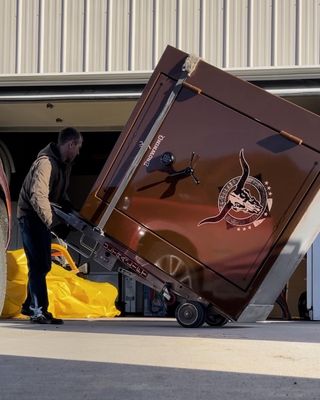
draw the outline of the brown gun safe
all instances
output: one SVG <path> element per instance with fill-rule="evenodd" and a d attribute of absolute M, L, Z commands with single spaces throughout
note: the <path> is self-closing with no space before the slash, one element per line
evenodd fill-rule
<path fill-rule="evenodd" d="M 205 321 L 212 325 L 221 325 L 229 319 L 241 321 L 253 321 L 265 319 L 272 309 L 274 302 L 319 231 L 317 207 L 319 203 L 320 117 L 309 112 L 168 45 L 154 72 L 80 212 L 81 220 L 100 231 L 109 241 L 93 248 L 92 255 L 103 265 L 108 265 L 108 257 L 115 257 L 121 264 L 120 271 L 135 276 L 144 283 L 159 290 L 163 286 L 168 299 L 181 301 L 176 314 L 179 323 L 185 327 L 198 326 Z M 88 228 L 84 236 L 90 236 Z"/>

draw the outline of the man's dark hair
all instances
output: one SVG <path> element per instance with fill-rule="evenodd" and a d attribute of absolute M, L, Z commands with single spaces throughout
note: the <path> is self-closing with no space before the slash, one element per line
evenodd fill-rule
<path fill-rule="evenodd" d="M 58 138 L 58 145 L 62 145 L 69 141 L 79 141 L 82 137 L 81 133 L 76 129 L 72 127 L 66 127 L 60 131 Z"/>

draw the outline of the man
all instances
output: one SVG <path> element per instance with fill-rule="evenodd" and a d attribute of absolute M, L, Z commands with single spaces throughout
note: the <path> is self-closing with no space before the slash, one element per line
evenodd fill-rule
<path fill-rule="evenodd" d="M 49 202 L 63 205 L 68 202 L 67 192 L 72 163 L 75 158 L 79 153 L 83 140 L 81 133 L 73 127 L 66 127 L 59 134 L 57 144 L 51 143 L 39 152 L 38 156 L 32 165 L 24 181 L 19 195 L 17 215 L 24 248 L 28 264 L 28 288 L 27 297 L 22 306 L 22 314 L 29 315 L 32 323 L 45 324 L 63 324 L 62 320 L 53 317 L 48 310 L 48 297 L 46 281 L 46 276 L 51 268 L 51 229 L 56 222 Z"/>

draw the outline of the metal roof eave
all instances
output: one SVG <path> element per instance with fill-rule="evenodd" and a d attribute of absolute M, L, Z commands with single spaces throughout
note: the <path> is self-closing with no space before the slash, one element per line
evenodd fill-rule
<path fill-rule="evenodd" d="M 88 93 L 84 92 L 80 93 L 55 93 L 25 93 L 18 94 L 0 93 L 0 102 L 39 101 L 77 101 L 100 100 L 135 100 L 139 99 L 142 93 L 142 89 L 141 91 L 129 92 L 117 92 L 109 93 L 111 92 Z M 276 88 L 264 89 L 270 93 L 282 97 L 311 96 L 320 96 L 320 87 L 316 87 L 312 88 Z"/>
<path fill-rule="evenodd" d="M 47 101 L 70 100 L 111 100 L 138 99 L 151 74 L 151 71 L 135 72 L 119 72 L 110 73 L 88 73 L 34 74 L 0 75 L 0 102 L 23 101 Z M 280 96 L 320 96 L 320 67 L 289 67 L 277 68 L 271 67 L 269 68 L 241 69 L 224 69 L 242 79 L 247 80 L 273 94 Z"/>
<path fill-rule="evenodd" d="M 114 72 L 98 72 L 94 73 L 90 72 L 80 73 L 58 73 L 50 74 L 46 73 L 36 74 L 4 74 L 0 75 L 0 86 L 8 86 L 12 87 L 17 86 L 64 86 L 80 84 L 83 85 L 119 85 L 146 84 L 153 71 L 116 71 Z M 291 66 L 289 67 L 272 67 L 250 68 L 223 68 L 223 70 L 245 80 L 252 81 L 265 81 L 315 79 L 320 79 L 320 66 Z"/>
<path fill-rule="evenodd" d="M 14 75 L 10 74 L 6 75 L 0 75 L 0 86 L 4 87 L 45 86 L 64 86 L 85 85 L 83 86 L 92 85 L 145 85 L 151 76 L 152 71 L 130 72 L 117 71 L 117 72 L 79 73 L 33 74 L 18 74 Z"/>

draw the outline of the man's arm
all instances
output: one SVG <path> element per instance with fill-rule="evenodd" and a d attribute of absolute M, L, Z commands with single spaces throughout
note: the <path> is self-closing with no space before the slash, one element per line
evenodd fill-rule
<path fill-rule="evenodd" d="M 51 176 L 52 178 L 52 164 L 48 158 L 40 158 L 35 167 L 30 187 L 30 202 L 32 206 L 38 215 L 47 227 L 50 228 L 52 224 L 53 220 L 53 215 L 49 199 Z"/>

